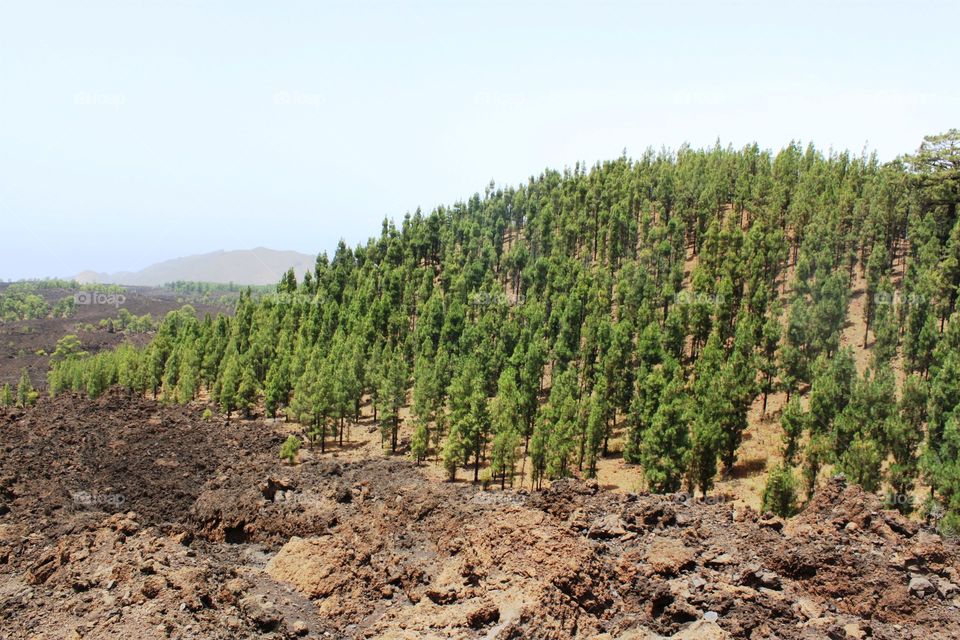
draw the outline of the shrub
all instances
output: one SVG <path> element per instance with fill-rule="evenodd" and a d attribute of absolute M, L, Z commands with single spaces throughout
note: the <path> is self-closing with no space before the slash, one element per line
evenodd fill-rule
<path fill-rule="evenodd" d="M 25 368 L 24 370 L 23 368 L 17 389 L 17 404 L 21 407 L 25 407 L 34 404 L 38 396 L 38 395 L 34 390 L 30 379 Z"/>
<path fill-rule="evenodd" d="M 939 520 L 938 531 L 946 540 L 955 541 L 960 537 L 960 515 L 953 512 L 948 512 Z"/>
<path fill-rule="evenodd" d="M 11 388 L 8 383 L 3 385 L 2 389 L 0 389 L 0 406 L 8 407 L 14 405 L 15 401 L 13 393 Z"/>
<path fill-rule="evenodd" d="M 790 517 L 796 513 L 796 481 L 790 468 L 782 464 L 770 471 L 763 495 L 763 511 L 770 512 L 782 517 Z"/>
<path fill-rule="evenodd" d="M 411 439 L 410 450 L 410 454 L 417 464 L 421 463 L 427 455 L 428 447 L 428 433 L 425 425 L 421 423 L 417 427 Z"/>
<path fill-rule="evenodd" d="M 280 451 L 280 458 L 285 460 L 289 463 L 293 463 L 302 445 L 301 439 L 291 434 L 282 445 Z"/>

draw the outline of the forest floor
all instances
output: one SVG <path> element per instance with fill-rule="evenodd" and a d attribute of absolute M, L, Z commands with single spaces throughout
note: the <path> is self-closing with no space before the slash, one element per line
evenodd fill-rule
<path fill-rule="evenodd" d="M 596 639 L 715 638 L 960 638 L 960 548 L 881 506 L 877 498 L 834 478 L 827 481 L 801 514 L 785 523 L 734 503 L 603 489 L 597 482 L 557 481 L 543 491 L 487 491 L 468 482 L 443 482 L 432 476 L 435 465 L 418 466 L 401 456 L 384 457 L 372 419 L 352 427 L 351 442 L 324 453 L 304 451 L 297 465 L 281 463 L 276 452 L 293 425 L 281 421 L 202 419 L 203 405 L 171 406 L 112 390 L 94 402 L 78 396 L 42 397 L 34 408 L 0 411 L 0 638 L 592 638 Z"/>

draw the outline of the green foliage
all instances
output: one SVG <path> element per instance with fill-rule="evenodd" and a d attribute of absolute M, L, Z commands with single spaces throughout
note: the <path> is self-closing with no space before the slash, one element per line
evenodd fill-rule
<path fill-rule="evenodd" d="M 811 499 L 816 491 L 817 481 L 820 471 L 829 458 L 830 452 L 829 438 L 824 434 L 813 432 L 805 448 L 802 473 L 805 492 L 807 500 Z"/>
<path fill-rule="evenodd" d="M 300 439 L 293 435 L 289 435 L 281 446 L 279 457 L 291 464 L 295 461 L 301 447 L 302 443 Z"/>
<path fill-rule="evenodd" d="M 457 424 L 452 424 L 448 436 L 444 444 L 442 458 L 444 467 L 447 473 L 448 479 L 453 482 L 456 478 L 456 473 L 464 457 L 464 453 L 465 449 L 460 431 Z"/>
<path fill-rule="evenodd" d="M 74 316 L 76 300 L 74 296 L 66 296 L 58 301 L 51 310 L 50 315 L 55 318 L 66 318 Z"/>
<path fill-rule="evenodd" d="M 490 461 L 490 470 L 493 478 L 500 478 L 501 487 L 505 487 L 508 477 L 512 486 L 517 458 L 517 449 L 520 443 L 521 430 L 523 421 L 520 392 L 517 385 L 517 371 L 508 366 L 499 377 L 496 396 L 490 402 L 489 412 L 493 430 L 493 437 Z"/>
<path fill-rule="evenodd" d="M 7 407 L 13 406 L 15 403 L 14 395 L 10 386 L 9 383 L 5 383 L 0 390 L 0 406 Z"/>
<path fill-rule="evenodd" d="M 26 369 L 23 369 L 18 383 L 16 395 L 16 404 L 21 407 L 26 407 L 32 405 L 35 401 L 37 396 L 29 376 Z"/>
<path fill-rule="evenodd" d="M 691 402 L 686 390 L 681 371 L 678 367 L 673 377 L 661 393 L 657 409 L 650 426 L 643 435 L 639 458 L 647 481 L 652 490 L 659 493 L 676 492 L 680 487 L 682 478 L 687 469 L 687 461 L 690 449 Z"/>
<path fill-rule="evenodd" d="M 425 424 L 419 421 L 411 438 L 410 449 L 410 454 L 417 464 L 421 463 L 426 458 L 429 447 L 429 433 Z"/>
<path fill-rule="evenodd" d="M 70 334 L 63 337 L 57 342 L 55 350 L 51 355 L 50 360 L 53 365 L 69 359 L 80 358 L 87 356 L 87 352 L 83 351 L 79 338 L 75 335 Z"/>
<path fill-rule="evenodd" d="M 384 368 L 379 382 L 378 401 L 381 407 L 381 414 L 380 419 L 382 438 L 383 442 L 389 442 L 391 454 L 397 451 L 400 417 L 400 410 L 405 404 L 408 381 L 408 372 L 405 358 L 401 349 L 392 350 L 388 347 L 383 353 L 381 364 Z"/>
<path fill-rule="evenodd" d="M 227 287 L 234 313 L 200 320 L 190 307 L 166 314 L 148 346 L 85 355 L 69 342 L 52 359 L 48 382 L 52 393 L 68 390 L 98 394 L 113 383 L 169 401 L 188 402 L 204 392 L 227 414 L 253 412 L 262 400 L 267 416 L 285 415 L 301 422 L 309 440 L 324 449 L 330 434 L 342 441 L 368 400 L 388 449 L 398 452 L 400 419 L 409 394 L 414 427 L 409 454 L 419 462 L 436 454 L 452 479 L 460 467 L 472 466 L 475 481 L 485 465 L 502 486 L 529 463 L 535 484 L 572 474 L 595 475 L 615 425 L 625 424 L 623 458 L 639 466 L 652 491 L 675 491 L 685 482 L 703 492 L 735 463 L 754 398 L 784 391 L 791 397 L 781 417 L 787 463 L 802 463 L 804 489 L 811 495 L 822 466 L 834 463 L 867 486 L 909 494 L 921 470 L 945 513 L 957 511 L 955 424 L 960 394 L 960 320 L 953 320 L 960 277 L 960 225 L 957 214 L 956 131 L 927 139 L 914 158 L 882 165 L 874 158 L 790 145 L 775 154 L 752 146 L 655 152 L 537 176 L 520 187 L 491 187 L 462 202 L 384 222 L 379 234 L 353 249 L 341 242 L 332 256 L 323 253 L 300 282 L 292 272 L 270 289 Z M 839 346 L 857 270 L 866 279 L 866 344 L 874 337 L 869 374 L 858 376 L 853 355 Z M 32 288 L 10 286 L 16 317 L 42 312 Z M 188 296 L 218 296 L 210 285 L 179 283 L 173 287 Z M 137 321 L 123 309 L 106 326 L 130 333 Z M 899 394 L 892 374 L 901 355 L 908 378 Z M 697 258 L 687 279 L 690 254 Z"/>
<path fill-rule="evenodd" d="M 608 386 L 605 378 L 601 376 L 601 381 L 596 384 L 591 394 L 588 408 L 587 429 L 585 436 L 586 458 L 587 465 L 586 476 L 590 478 L 597 477 L 597 464 L 607 432 L 607 425 L 609 414 L 609 409 L 607 400 Z"/>
<path fill-rule="evenodd" d="M 858 433 L 844 453 L 839 458 L 839 469 L 846 475 L 849 480 L 862 486 L 866 491 L 873 492 L 879 488 L 881 477 L 881 467 L 882 461 L 880 448 L 875 441 Z"/>
<path fill-rule="evenodd" d="M 228 422 L 232 412 L 238 408 L 240 400 L 238 396 L 238 392 L 242 373 L 240 368 L 239 357 L 235 352 L 228 356 L 224 364 L 224 369 L 218 396 L 221 409 L 226 415 Z"/>
<path fill-rule="evenodd" d="M 0 322 L 11 322 L 29 320 L 47 317 L 50 312 L 49 306 L 42 297 L 27 290 L 21 289 L 11 284 L 0 296 Z"/>
<path fill-rule="evenodd" d="M 780 424 L 783 430 L 783 436 L 784 448 L 783 453 L 786 464 L 790 465 L 794 464 L 798 451 L 799 443 L 804 431 L 808 429 L 809 415 L 804 411 L 798 398 L 794 396 L 786 406 L 781 416 Z"/>
<path fill-rule="evenodd" d="M 474 481 L 478 481 L 479 473 L 480 459 L 485 447 L 490 426 L 487 408 L 487 401 L 480 363 L 477 357 L 471 355 L 466 357 L 460 372 L 453 379 L 448 390 L 450 401 L 450 416 L 451 430 L 455 431 L 459 444 L 457 448 L 463 456 L 464 465 L 472 455 L 474 461 Z"/>
<path fill-rule="evenodd" d="M 769 473 L 762 498 L 762 508 L 764 512 L 768 512 L 786 518 L 796 514 L 797 490 L 797 482 L 790 467 L 786 465 L 779 465 Z"/>

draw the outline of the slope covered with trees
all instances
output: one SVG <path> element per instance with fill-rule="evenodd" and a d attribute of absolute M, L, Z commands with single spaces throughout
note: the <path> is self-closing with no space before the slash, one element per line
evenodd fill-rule
<path fill-rule="evenodd" d="M 926 138 L 917 153 L 889 163 L 792 144 L 774 154 L 756 147 L 666 151 L 543 174 L 516 188 L 488 188 L 465 202 L 383 223 L 380 234 L 354 249 L 341 242 L 332 258 L 322 253 L 301 282 L 289 272 L 270 296 L 241 295 L 234 315 L 198 320 L 190 307 L 167 315 L 149 346 L 87 356 L 76 351 L 54 360 L 49 390 L 76 389 L 96 395 L 112 383 L 184 403 L 205 391 L 229 418 L 262 408 L 270 416 L 285 414 L 303 424 L 309 441 L 322 448 L 333 439 L 342 442 L 369 397 L 387 451 L 398 452 L 402 407 L 410 407 L 412 458 L 438 460 L 452 476 L 465 467 L 478 480 L 482 470 L 506 487 L 522 466 L 537 484 L 576 473 L 592 477 L 615 435 L 627 462 L 637 464 L 651 491 L 708 491 L 736 462 L 751 405 L 783 392 L 784 463 L 772 478 L 768 503 L 791 511 L 795 471 L 802 497 L 812 495 L 820 469 L 830 464 L 903 511 L 912 510 L 918 481 L 931 489 L 925 508 L 948 530 L 960 529 L 960 315 L 955 314 L 960 277 L 960 132 Z M 865 278 L 862 345 L 870 349 L 870 363 L 859 372 L 851 345 L 842 344 L 855 278 Z"/>

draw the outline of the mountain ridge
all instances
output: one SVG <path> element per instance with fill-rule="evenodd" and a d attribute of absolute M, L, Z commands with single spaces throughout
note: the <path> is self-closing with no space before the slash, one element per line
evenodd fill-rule
<path fill-rule="evenodd" d="M 157 286 L 176 281 L 199 281 L 225 284 L 230 283 L 248 285 L 274 285 L 288 269 L 293 268 L 299 278 L 314 266 L 315 256 L 289 250 L 276 250 L 263 247 L 257 247 L 252 249 L 222 250 L 180 257 L 155 263 L 137 271 L 123 271 L 110 273 L 88 270 L 75 275 L 74 279 L 82 283 L 104 283 L 137 286 Z"/>

